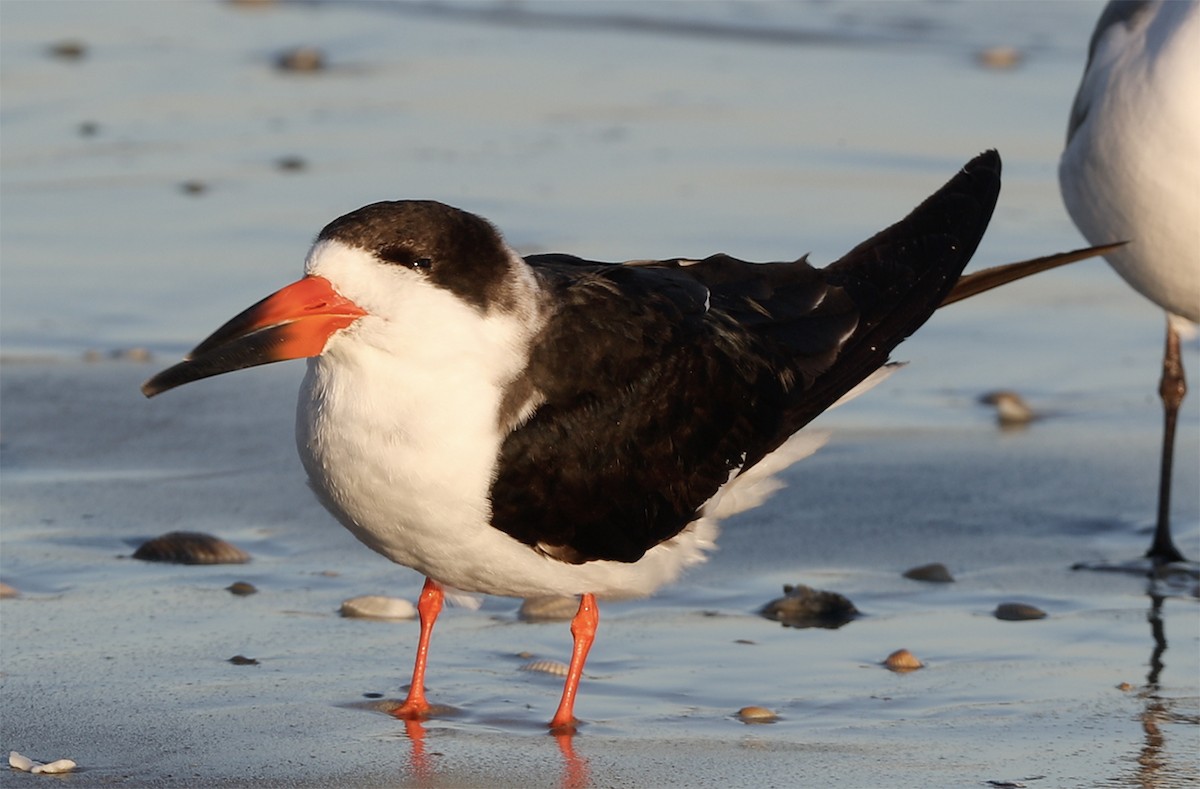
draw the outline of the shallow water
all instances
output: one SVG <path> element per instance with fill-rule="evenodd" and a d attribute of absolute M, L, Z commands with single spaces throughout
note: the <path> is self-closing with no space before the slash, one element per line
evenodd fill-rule
<path fill-rule="evenodd" d="M 977 262 L 1006 262 L 1081 244 L 1058 201 L 1054 166 L 1097 4 L 899 4 L 279 4 L 251 11 L 220 4 L 0 3 L 0 235 L 0 494 L 0 576 L 23 595 L 0 603 L 0 749 L 80 762 L 73 785 L 235 785 L 958 786 L 1017 780 L 1029 786 L 1185 786 L 1200 780 L 1200 631 L 1194 579 L 1154 586 L 1133 575 L 1070 571 L 1073 562 L 1135 558 L 1150 539 L 1160 417 L 1155 392 L 1162 318 L 1099 262 L 1084 263 L 945 310 L 898 352 L 912 364 L 873 393 L 820 419 L 831 443 L 787 473 L 789 486 L 764 507 L 727 523 L 714 559 L 651 600 L 605 605 L 577 711 L 585 725 L 569 747 L 543 734 L 562 680 L 518 669 L 528 657 L 567 658 L 567 625 L 517 622 L 517 601 L 487 598 L 479 610 L 450 609 L 438 624 L 429 678 L 431 697 L 456 713 L 408 728 L 376 710 L 404 693 L 417 625 L 339 618 L 340 601 L 363 593 L 416 597 L 422 579 L 363 549 L 319 508 L 305 488 L 290 431 L 300 364 L 277 365 L 206 382 L 145 402 L 136 387 L 227 317 L 297 275 L 307 241 L 333 216 L 379 198 L 435 197 L 488 216 L 523 250 L 559 249 L 608 259 L 726 252 L 764 260 L 809 252 L 822 264 L 906 212 L 980 148 L 997 146 L 1005 157 L 1005 192 Z M 787 582 L 843 592 L 866 616 L 839 630 L 786 629 L 755 614 Z M 215 532 L 255 556 L 248 566 L 182 567 L 129 560 L 140 540 L 174 529 Z M 1174 513 L 1182 550 L 1200 557 L 1200 397 L 1183 411 Z M 1012 387 L 1052 416 L 1018 432 L 999 432 L 976 395 Z M 281 74 L 271 66 L 276 52 L 301 43 L 323 47 L 332 67 L 319 75 Z M 1011 44 L 1026 55 L 1017 69 L 993 72 L 975 65 L 976 52 Z M 899 574 L 929 560 L 948 564 L 956 584 L 920 584 Z M 990 612 L 1011 600 L 1047 610 L 1044 621 L 1000 622 Z M 928 664 L 916 673 L 893 675 L 878 663 L 903 646 Z M 46 44 L 74 37 L 89 48 L 77 63 L 47 57 Z M 130 347 L 151 349 L 153 364 L 79 358 Z M 743 725 L 733 713 L 753 703 L 779 712 L 776 724 Z M 261 590 L 243 599 L 223 590 L 238 579 Z M 1200 356 L 1190 342 L 1187 363 L 1193 393 Z M 301 156 L 303 170 L 280 170 L 282 156 Z M 237 653 L 259 659 L 257 667 L 227 663 Z M 4 786 L 35 777 L 0 773 Z"/>

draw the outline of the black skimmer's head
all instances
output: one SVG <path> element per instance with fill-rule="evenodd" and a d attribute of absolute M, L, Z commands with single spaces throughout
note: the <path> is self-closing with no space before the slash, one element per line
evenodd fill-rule
<path fill-rule="evenodd" d="M 286 358 L 311 357 L 298 404 L 297 443 L 313 489 L 323 504 L 366 545 L 428 577 L 420 605 L 425 645 L 445 586 L 499 595 L 583 595 L 575 625 L 577 648 L 554 727 L 571 728 L 573 698 L 595 621 L 595 596 L 644 596 L 702 558 L 714 534 L 712 519 L 763 496 L 744 491 L 802 453 L 792 434 L 881 370 L 892 350 L 943 304 L 1005 281 L 959 280 L 988 223 L 1000 189 L 1000 157 L 991 151 L 976 158 L 904 220 L 872 237 L 823 270 L 803 260 L 756 265 L 727 256 L 609 264 L 560 255 L 517 256 L 485 220 L 439 203 L 406 201 L 373 204 L 333 221 L 321 232 L 306 262 L 306 276 L 230 320 L 177 365 L 146 382 L 148 396 L 200 378 Z M 423 647 L 401 718 L 426 716 Z M 725 495 L 744 482 L 743 494 Z"/>

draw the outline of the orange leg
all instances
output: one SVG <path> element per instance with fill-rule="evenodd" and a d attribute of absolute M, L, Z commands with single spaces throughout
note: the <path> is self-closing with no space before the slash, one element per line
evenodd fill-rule
<path fill-rule="evenodd" d="M 427 577 L 417 607 L 420 619 L 420 632 L 411 685 L 405 702 L 392 713 L 395 717 L 408 720 L 418 720 L 428 716 L 431 706 L 425 696 L 424 678 L 431 634 L 434 624 L 443 604 L 444 595 L 442 587 L 431 579 Z"/>
<path fill-rule="evenodd" d="M 574 703 L 588 653 L 593 643 L 599 619 L 597 603 L 593 594 L 583 594 L 577 613 L 572 621 L 571 630 L 574 640 L 573 652 L 560 704 L 549 726 L 552 731 L 558 733 L 574 733 L 576 720 L 573 713 Z"/>

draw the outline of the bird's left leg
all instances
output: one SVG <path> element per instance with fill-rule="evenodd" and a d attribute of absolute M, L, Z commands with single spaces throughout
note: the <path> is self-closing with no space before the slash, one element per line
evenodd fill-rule
<path fill-rule="evenodd" d="M 560 704 L 549 726 L 553 733 L 574 733 L 576 721 L 573 712 L 573 706 L 588 653 L 593 643 L 599 619 L 597 603 L 593 594 L 587 593 L 582 596 L 579 608 L 571 624 L 571 631 L 574 641 L 574 647 Z"/>
<path fill-rule="evenodd" d="M 420 620 L 420 632 L 411 685 L 405 702 L 392 713 L 395 717 L 410 720 L 426 718 L 431 707 L 425 696 L 424 678 L 430 639 L 434 624 L 443 604 L 444 594 L 442 587 L 430 578 L 426 578 L 417 606 Z"/>
<path fill-rule="evenodd" d="M 1170 499 L 1172 482 L 1173 454 L 1178 410 L 1187 392 L 1187 386 L 1183 368 L 1179 334 L 1172 322 L 1172 318 L 1168 315 L 1167 322 L 1166 346 L 1164 352 L 1163 371 L 1159 390 L 1164 409 L 1164 429 L 1160 473 L 1159 503 L 1156 526 L 1152 544 L 1146 555 L 1157 566 L 1167 563 L 1185 561 L 1184 556 L 1173 543 L 1170 527 Z"/>

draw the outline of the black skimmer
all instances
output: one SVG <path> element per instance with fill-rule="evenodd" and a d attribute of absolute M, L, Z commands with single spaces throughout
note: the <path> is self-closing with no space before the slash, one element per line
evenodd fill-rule
<path fill-rule="evenodd" d="M 1110 2 L 1101 14 L 1090 42 L 1087 65 L 1070 114 L 1066 147 L 1060 160 L 1059 177 L 1063 200 L 1077 227 L 1092 244 L 1129 240 L 1106 255 L 1110 264 L 1131 287 L 1167 311 L 1166 344 L 1159 392 L 1165 409 L 1156 528 L 1146 556 L 1156 566 L 1186 560 L 1172 539 L 1170 524 L 1172 472 L 1177 413 L 1187 391 L 1180 349 L 1180 334 L 1193 335 L 1200 316 L 1200 86 L 1200 2 Z"/>
<path fill-rule="evenodd" d="M 488 221 L 436 202 L 382 202 L 349 213 L 323 228 L 307 258 L 304 278 L 259 302 L 225 324 L 178 363 L 142 386 L 147 397 L 204 377 L 285 359 L 310 357 L 298 403 L 297 442 L 312 487 L 322 504 L 365 545 L 427 577 L 418 605 L 421 628 L 411 687 L 396 716 L 414 721 L 429 714 L 424 675 L 431 632 L 447 588 L 508 596 L 581 595 L 568 678 L 551 728 L 560 733 L 574 731 L 574 699 L 598 620 L 596 599 L 646 596 L 701 559 L 712 544 L 717 500 L 785 452 L 791 436 L 886 365 L 890 352 L 942 305 L 1093 251 L 991 269 L 959 279 L 992 217 L 1000 186 L 1000 156 L 990 151 L 976 158 L 904 220 L 872 237 L 823 270 L 800 260 L 756 265 L 727 256 L 606 264 L 561 254 L 517 256 Z"/>

